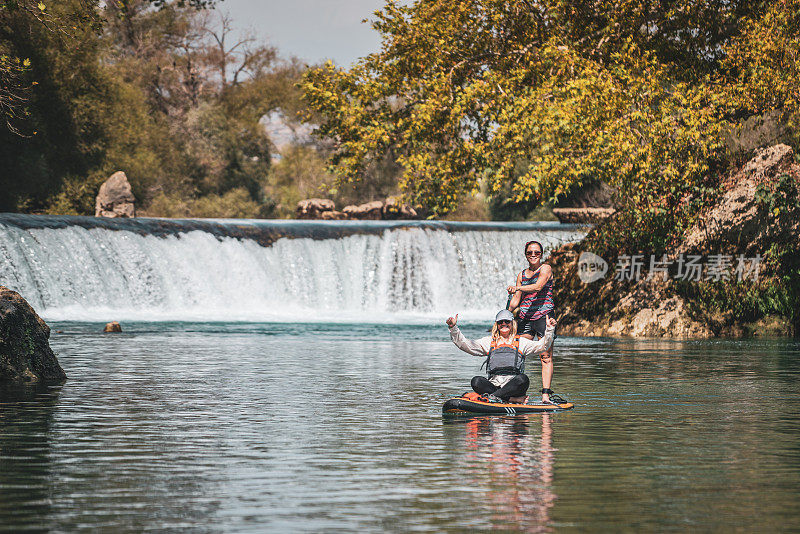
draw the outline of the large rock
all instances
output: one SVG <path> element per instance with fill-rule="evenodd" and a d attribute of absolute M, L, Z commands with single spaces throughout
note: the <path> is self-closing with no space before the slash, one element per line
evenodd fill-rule
<path fill-rule="evenodd" d="M 740 171 L 729 177 L 723 187 L 725 191 L 718 203 L 701 215 L 696 225 L 688 230 L 678 252 L 689 252 L 706 253 L 734 249 L 741 253 L 762 253 L 769 249 L 770 245 L 777 242 L 797 242 L 800 231 L 796 214 L 788 211 L 777 214 L 767 213 L 759 203 L 757 197 L 758 188 L 763 184 L 768 188 L 781 173 L 797 174 L 797 169 L 792 169 L 793 153 L 792 148 L 784 144 L 774 146 L 756 151 L 756 156 L 746 163 Z"/>
<path fill-rule="evenodd" d="M 61 383 L 67 378 L 48 342 L 50 331 L 48 325 L 41 319 L 20 294 L 0 285 L 0 383 L 37 383 L 44 384 Z"/>
<path fill-rule="evenodd" d="M 406 219 L 406 220 L 419 218 L 417 212 L 410 205 L 401 203 L 396 197 L 388 197 L 385 202 L 382 208 L 382 218 L 385 220 L 389 220 Z"/>
<path fill-rule="evenodd" d="M 618 191 L 605 182 L 599 181 L 582 186 L 568 195 L 558 201 L 559 208 L 614 208 L 614 196 Z"/>
<path fill-rule="evenodd" d="M 326 212 L 330 212 L 335 210 L 335 203 L 330 199 L 312 198 L 298 202 L 296 210 L 296 215 L 298 219 L 321 219 Z"/>
<path fill-rule="evenodd" d="M 647 337 L 680 337 L 703 338 L 713 337 L 716 333 L 708 325 L 694 317 L 690 308 L 684 300 L 676 294 L 670 282 L 658 277 L 649 280 L 643 279 L 637 282 L 625 282 L 614 280 L 613 265 L 605 276 L 591 283 L 583 283 L 578 275 L 578 261 L 582 252 L 580 243 L 570 243 L 553 252 L 548 260 L 559 282 L 555 287 L 555 295 L 560 315 L 559 333 L 563 335 L 586 336 Z"/>
<path fill-rule="evenodd" d="M 135 217 L 135 204 L 136 200 L 132 192 L 131 186 L 124 172 L 118 171 L 102 184 L 96 199 L 96 207 L 95 216 L 99 217 L 118 218 L 116 217 L 129 218 Z"/>
<path fill-rule="evenodd" d="M 348 218 L 344 212 L 340 211 L 332 210 L 334 211 L 327 211 L 322 213 L 321 218 L 323 220 L 344 220 Z"/>
<path fill-rule="evenodd" d="M 356 206 L 357 205 L 344 206 L 343 211 L 348 219 L 365 220 L 382 220 L 384 202 L 380 201 L 374 201 Z"/>
<path fill-rule="evenodd" d="M 552 208 L 553 213 L 561 223 L 597 223 L 613 214 L 615 210 L 612 208 Z"/>
<path fill-rule="evenodd" d="M 709 312 L 706 307 L 682 297 L 686 294 L 671 277 L 656 276 L 650 279 L 644 276 L 639 280 L 615 280 L 613 263 L 605 275 L 593 281 L 582 282 L 578 272 L 580 255 L 586 252 L 578 242 L 564 246 L 552 253 L 549 260 L 559 282 L 556 286 L 556 300 L 559 304 L 560 320 L 559 331 L 565 335 L 705 338 L 718 336 L 777 335 L 791 335 L 795 328 L 786 320 L 768 316 L 753 324 L 743 323 L 730 312 Z M 784 144 L 756 151 L 756 156 L 723 183 L 721 199 L 700 215 L 696 224 L 685 233 L 682 241 L 666 259 L 676 262 L 679 254 L 696 254 L 707 259 L 711 254 L 742 255 L 748 259 L 764 253 L 774 244 L 785 244 L 800 250 L 800 206 L 771 213 L 759 200 L 758 190 L 774 190 L 780 175 L 786 174 L 800 187 L 800 166 L 793 163 L 792 149 Z M 649 266 L 645 263 L 641 274 L 646 274 Z"/>

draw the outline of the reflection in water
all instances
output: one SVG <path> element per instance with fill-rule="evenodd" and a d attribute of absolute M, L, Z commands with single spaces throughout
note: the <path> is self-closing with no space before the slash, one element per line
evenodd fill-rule
<path fill-rule="evenodd" d="M 47 528 L 52 511 L 51 484 L 53 471 L 50 439 L 53 414 L 57 406 L 60 387 L 0 386 L 0 517 L 3 517 L 2 528 L 13 530 L 35 527 L 42 529 Z"/>
<path fill-rule="evenodd" d="M 466 420 L 458 419 L 446 422 L 451 425 L 464 424 L 465 459 L 467 471 L 475 477 L 469 482 L 476 488 L 488 488 L 488 492 L 483 494 L 493 529 L 513 528 L 518 531 L 531 532 L 551 532 L 550 512 L 557 498 L 552 487 L 555 450 L 552 445 L 551 415 L 544 414 L 536 416 L 494 417 L 473 417 Z M 541 433 L 538 437 L 531 434 L 530 427 L 536 425 L 540 418 Z"/>

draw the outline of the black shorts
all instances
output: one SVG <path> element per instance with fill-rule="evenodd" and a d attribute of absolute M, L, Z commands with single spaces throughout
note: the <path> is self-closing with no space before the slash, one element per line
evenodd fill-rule
<path fill-rule="evenodd" d="M 517 335 L 527 334 L 541 338 L 543 337 L 546 329 L 546 317 L 555 317 L 554 312 L 550 311 L 547 315 L 541 317 L 535 320 L 517 319 Z"/>

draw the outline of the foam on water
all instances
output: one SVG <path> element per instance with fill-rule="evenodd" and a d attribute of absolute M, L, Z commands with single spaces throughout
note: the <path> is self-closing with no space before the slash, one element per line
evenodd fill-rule
<path fill-rule="evenodd" d="M 158 236 L 132 231 L 70 225 L 56 228 L 28 227 L 0 223 L 0 283 L 20 292 L 45 318 L 55 320 L 138 320 L 335 322 L 418 323 L 458 312 L 466 319 L 483 320 L 506 301 L 505 288 L 524 265 L 522 246 L 529 239 L 539 239 L 547 249 L 582 238 L 583 232 L 574 228 L 562 229 L 520 229 L 518 223 L 506 231 L 488 230 L 449 231 L 438 227 L 387 228 L 383 231 L 326 239 L 282 238 L 265 247 L 253 240 L 220 236 L 197 230 Z"/>

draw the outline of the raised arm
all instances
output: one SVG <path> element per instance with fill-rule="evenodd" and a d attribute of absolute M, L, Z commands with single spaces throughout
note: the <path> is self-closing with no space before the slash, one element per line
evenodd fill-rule
<path fill-rule="evenodd" d="M 456 324 L 458 316 L 456 314 L 455 318 L 451 317 L 446 322 L 449 328 L 451 339 L 456 346 L 463 351 L 476 356 L 486 356 L 490 348 L 491 340 L 489 336 L 476 340 L 471 340 L 466 338 L 461 332 Z"/>
<path fill-rule="evenodd" d="M 536 283 L 527 285 L 521 285 L 521 280 L 518 280 L 516 290 L 523 293 L 535 293 L 541 290 L 552 276 L 552 268 L 547 264 L 543 264 L 540 269 L 540 273 Z"/>

